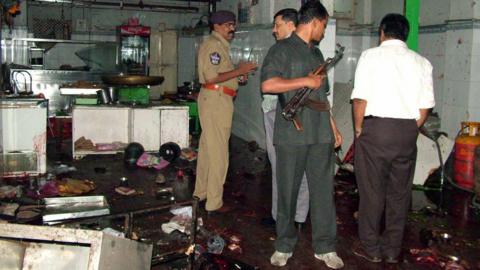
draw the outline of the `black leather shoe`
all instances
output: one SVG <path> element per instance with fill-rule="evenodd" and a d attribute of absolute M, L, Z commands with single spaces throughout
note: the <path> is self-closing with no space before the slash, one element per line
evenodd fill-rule
<path fill-rule="evenodd" d="M 362 245 L 358 243 L 355 243 L 352 248 L 352 252 L 357 256 L 362 258 L 370 262 L 377 263 L 382 262 L 382 258 L 378 256 L 373 256 L 367 253 L 364 249 Z"/>

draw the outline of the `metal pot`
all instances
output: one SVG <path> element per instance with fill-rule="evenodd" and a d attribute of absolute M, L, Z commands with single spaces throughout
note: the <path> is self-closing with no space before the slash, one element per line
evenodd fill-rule
<path fill-rule="evenodd" d="M 110 92 L 106 89 L 101 89 L 95 92 L 97 92 L 98 101 L 99 100 L 101 104 L 109 104 L 111 103 L 111 99 L 109 93 Z"/>
<path fill-rule="evenodd" d="M 116 88 L 111 86 L 107 88 L 108 90 L 109 95 L 110 97 L 111 103 L 115 104 L 118 103 L 118 92 Z"/>

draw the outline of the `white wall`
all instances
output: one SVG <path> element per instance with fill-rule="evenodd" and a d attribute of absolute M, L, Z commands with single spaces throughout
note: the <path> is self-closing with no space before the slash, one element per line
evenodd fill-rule
<path fill-rule="evenodd" d="M 470 0 L 422 0 L 420 8 L 420 28 L 418 52 L 426 57 L 432 64 L 434 68 L 433 72 L 436 104 L 434 111 L 439 113 L 441 120 L 441 129 L 449 134 L 451 138 L 455 137 L 462 121 L 480 121 L 480 106 L 478 100 L 480 100 L 480 84 L 479 80 L 480 68 L 480 24 L 474 20 L 480 18 L 480 5 Z M 353 80 L 354 72 L 358 58 L 362 50 L 376 45 L 378 38 L 376 30 L 382 17 L 388 13 L 403 13 L 404 1 L 388 0 L 364 0 L 356 3 L 353 20 L 339 20 L 337 34 L 337 42 L 344 43 L 347 47 L 346 58 L 337 66 L 336 75 L 336 82 L 347 83 Z"/>
<path fill-rule="evenodd" d="M 301 5 L 301 0 L 259 0 L 257 5 L 250 7 L 249 11 L 250 17 L 249 24 L 270 24 L 273 20 L 273 15 L 278 11 L 285 8 L 294 8 L 298 10 Z M 223 0 L 217 4 L 217 10 L 229 10 L 233 12 L 238 16 L 238 3 L 241 2 L 243 7 L 248 6 L 249 0 Z M 334 0 L 320 0 L 326 8 L 329 14 L 333 14 L 334 4 Z"/>

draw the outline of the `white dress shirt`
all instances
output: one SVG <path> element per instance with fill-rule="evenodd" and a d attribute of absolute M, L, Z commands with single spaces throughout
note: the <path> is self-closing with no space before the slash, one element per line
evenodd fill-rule
<path fill-rule="evenodd" d="M 424 109 L 431 108 L 435 105 L 433 87 L 432 66 L 428 60 L 422 56 L 408 48 L 405 42 L 395 39 L 390 39 L 382 42 L 380 46 L 366 50 L 361 55 L 356 69 L 354 85 L 354 89 L 350 99 L 361 99 L 367 101 L 365 116 L 372 116 L 405 119 L 420 119 L 419 109 Z"/>

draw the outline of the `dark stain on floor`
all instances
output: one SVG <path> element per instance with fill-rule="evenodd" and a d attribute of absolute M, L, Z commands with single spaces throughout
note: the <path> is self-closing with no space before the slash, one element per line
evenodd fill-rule
<path fill-rule="evenodd" d="M 344 259 L 346 269 L 480 269 L 480 211 L 472 206 L 472 194 L 456 189 L 447 183 L 444 188 L 443 198 L 439 200 L 438 191 L 413 191 L 414 201 L 406 230 L 401 263 L 393 265 L 367 263 L 362 259 L 356 257 L 350 250 L 353 242 L 357 240 L 357 224 L 354 216 L 357 209 L 358 201 L 354 175 L 340 171 L 335 180 L 338 234 L 337 253 Z M 198 209 L 204 225 L 197 242 L 205 248 L 209 236 L 218 234 L 224 238 L 229 246 L 233 236 L 240 249 L 231 250 L 225 246 L 222 255 L 262 269 L 277 269 L 270 265 L 269 259 L 274 251 L 273 245 L 275 237 L 275 228 L 262 224 L 262 218 L 270 216 L 271 198 L 271 176 L 266 152 L 254 145 L 232 136 L 230 143 L 230 166 L 225 186 L 224 199 L 225 203 L 233 207 L 232 211 L 222 215 L 208 216 L 204 209 Z M 108 197 L 114 213 L 161 205 L 168 203 L 157 198 L 155 192 L 160 186 L 154 182 L 158 172 L 154 170 L 129 168 L 124 166 L 121 154 L 107 157 L 97 156 L 90 156 L 72 163 L 78 169 L 73 175 L 79 178 L 86 178 L 94 181 L 98 187 L 95 193 L 103 194 Z M 172 216 L 165 211 L 136 218 L 134 231 L 141 240 L 155 244 L 154 254 L 178 249 L 188 244 L 188 237 L 181 234 L 166 236 L 161 232 L 160 225 Z M 299 232 L 299 240 L 293 256 L 283 269 L 328 269 L 324 263 L 314 258 L 311 246 L 311 227 L 308 219 L 306 225 Z M 193 190 L 195 174 L 195 162 L 178 161 L 161 171 L 170 183 L 174 182 L 177 169 L 184 169 L 189 177 L 188 193 Z M 119 183 L 120 176 L 127 176 L 130 184 L 144 194 L 131 197 L 125 197 L 115 193 L 113 188 Z M 152 269 L 180 269 L 178 261 L 152 266 Z M 106 173 L 96 173 L 94 167 L 106 167 Z M 452 236 L 450 240 L 440 239 L 441 233 L 447 233 Z M 438 211 L 438 205 L 442 205 L 442 211 Z M 432 178 L 439 178 L 435 173 Z M 157 234 L 163 234 L 159 239 Z M 453 263 L 454 258 L 459 260 Z"/>

